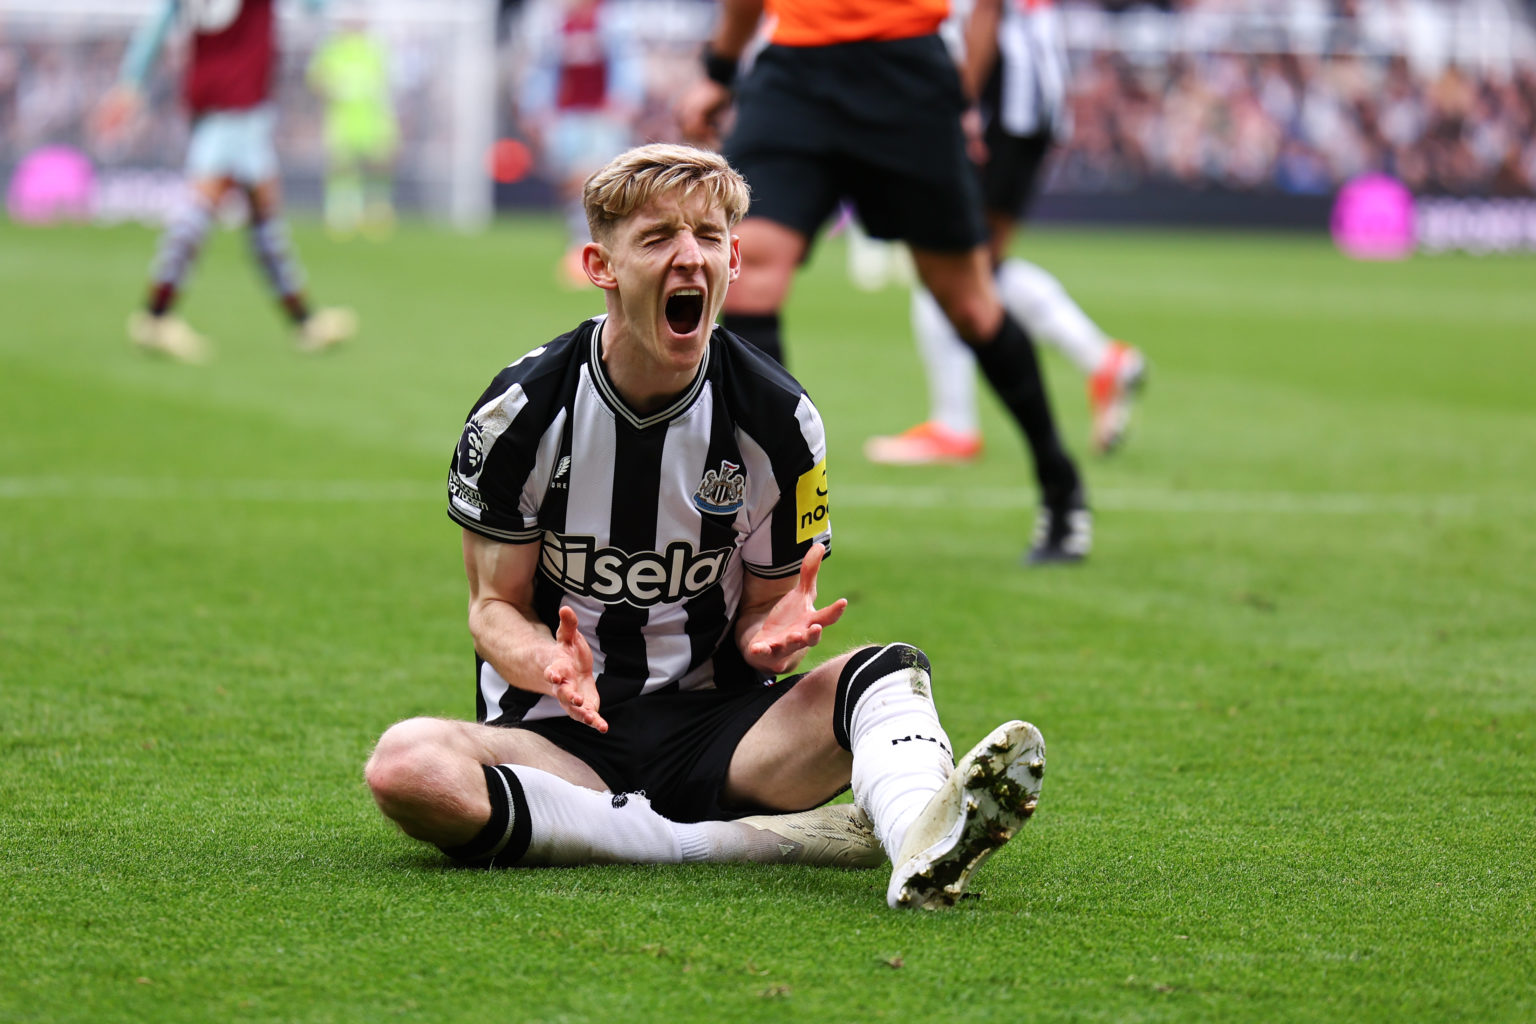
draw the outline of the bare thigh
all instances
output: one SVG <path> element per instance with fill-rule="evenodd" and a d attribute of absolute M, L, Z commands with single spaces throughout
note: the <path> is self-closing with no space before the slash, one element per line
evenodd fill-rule
<path fill-rule="evenodd" d="M 492 726 L 463 721 L 431 719 L 444 725 L 441 742 L 473 763 L 475 767 L 492 764 L 512 764 L 536 768 L 583 787 L 600 791 L 608 789 L 600 777 L 584 762 L 540 735 L 521 729 Z"/>
<path fill-rule="evenodd" d="M 802 810 L 823 803 L 849 784 L 853 755 L 838 744 L 832 729 L 837 681 L 851 651 L 812 670 L 783 697 L 774 703 L 744 736 L 732 757 L 724 796 L 732 803 L 758 805 L 784 811 Z"/>
<path fill-rule="evenodd" d="M 760 315 L 778 312 L 787 298 L 795 271 L 807 252 L 808 240 L 799 232 L 765 218 L 750 216 L 735 228 L 740 240 L 742 263 L 741 275 L 728 289 L 725 307 L 727 312 L 748 315 Z"/>
<path fill-rule="evenodd" d="M 396 724 L 384 733 L 365 767 L 365 778 L 382 812 L 413 837 L 445 847 L 461 845 L 472 839 L 490 818 L 491 808 L 483 766 L 510 763 L 540 769 L 579 786 L 604 792 L 605 787 L 598 775 L 584 762 L 537 735 L 525 731 L 437 718 L 414 718 Z"/>

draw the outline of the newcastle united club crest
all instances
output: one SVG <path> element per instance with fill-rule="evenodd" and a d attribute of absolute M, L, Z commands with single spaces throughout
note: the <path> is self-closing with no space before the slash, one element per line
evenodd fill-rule
<path fill-rule="evenodd" d="M 740 466 L 728 460 L 722 460 L 719 470 L 707 470 L 691 500 L 696 507 L 708 514 L 733 514 L 740 510 L 744 503 L 746 480 Z"/>

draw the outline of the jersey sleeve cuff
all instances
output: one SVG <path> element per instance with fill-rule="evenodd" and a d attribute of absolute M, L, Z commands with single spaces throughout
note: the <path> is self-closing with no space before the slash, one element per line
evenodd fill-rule
<path fill-rule="evenodd" d="M 464 528 L 489 539 L 505 543 L 524 544 L 540 540 L 544 531 L 538 526 L 512 530 L 497 528 L 466 516 L 451 505 L 447 509 L 448 517 Z"/>
<path fill-rule="evenodd" d="M 798 573 L 803 562 L 803 553 L 794 561 L 775 566 L 762 566 L 744 562 L 744 568 L 755 576 L 766 579 L 778 579 L 792 576 Z M 819 541 L 826 550 L 825 554 L 829 557 L 831 553 L 831 540 Z"/>

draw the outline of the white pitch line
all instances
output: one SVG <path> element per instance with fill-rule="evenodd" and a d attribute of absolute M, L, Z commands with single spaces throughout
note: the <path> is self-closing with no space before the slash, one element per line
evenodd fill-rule
<path fill-rule="evenodd" d="M 0 476 L 0 500 L 181 501 L 207 500 L 243 503 L 372 503 L 445 502 L 443 485 L 423 480 L 377 480 L 343 479 L 316 481 L 273 479 L 222 480 L 140 477 Z M 1096 509 L 1153 513 L 1235 514 L 1271 514 L 1309 516 L 1435 515 L 1468 516 L 1491 512 L 1536 513 L 1536 493 L 1501 494 L 1415 493 L 1379 494 L 1339 492 L 1105 489 L 1092 491 L 1092 503 Z M 835 488 L 833 506 L 848 508 L 964 508 L 1014 510 L 1031 509 L 1036 500 L 1033 489 L 920 486 L 859 485 Z"/>
<path fill-rule="evenodd" d="M 1090 489 L 1091 504 L 1095 509 L 1171 513 L 1331 515 L 1350 516 L 1435 514 L 1471 515 L 1494 510 L 1536 510 L 1536 493 L 1496 495 L 1430 493 L 1382 494 L 1336 492 L 1168 490 L 1144 489 Z M 1020 488 L 940 488 L 931 486 L 899 487 L 882 486 L 834 489 L 833 506 L 946 507 L 1024 509 L 1036 504 L 1035 492 Z"/>
<path fill-rule="evenodd" d="M 395 480 L 338 480 L 312 481 L 272 479 L 228 480 L 138 477 L 103 477 L 81 478 L 48 476 L 40 477 L 0 477 L 0 500 L 45 499 L 77 499 L 131 501 L 206 500 L 258 503 L 263 502 L 373 503 L 446 500 L 444 489 L 419 481 Z"/>

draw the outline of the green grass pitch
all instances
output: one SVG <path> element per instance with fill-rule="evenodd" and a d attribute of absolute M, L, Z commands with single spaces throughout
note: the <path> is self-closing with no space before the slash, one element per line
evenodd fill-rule
<path fill-rule="evenodd" d="M 988 399 L 986 457 L 972 466 L 897 471 L 864 463 L 862 440 L 920 419 L 924 395 L 901 293 L 850 290 L 833 240 L 802 277 L 786 319 L 790 361 L 826 415 L 837 542 L 820 593 L 852 602 L 823 649 L 903 638 L 930 652 L 938 703 L 958 747 L 1016 715 L 1043 728 L 1051 756 L 1039 815 L 976 879 L 976 896 L 944 915 L 887 911 L 884 873 L 719 865 L 465 872 L 391 830 L 370 803 L 360 768 L 378 733 L 402 716 L 472 714 L 471 660 L 457 531 L 444 515 L 443 475 L 466 409 L 501 365 L 600 308 L 596 297 L 554 285 L 559 227 L 540 220 L 467 237 L 409 225 L 387 245 L 333 243 L 305 223 L 296 232 L 318 299 L 354 304 L 365 332 L 351 348 L 314 359 L 294 353 L 235 233 L 217 235 L 194 277 L 184 312 L 217 344 L 216 361 L 199 369 L 142 358 L 122 338 L 154 245 L 144 228 L 0 230 L 0 1021 L 1347 1021 L 1536 1020 L 1536 264 L 1526 257 L 1350 264 L 1318 237 L 1040 231 L 1024 242 L 1108 329 L 1144 347 L 1153 369 L 1131 442 L 1111 460 L 1084 459 L 1097 514 L 1094 558 L 1078 570 L 1020 569 L 1033 504 L 1022 447 Z M 1056 408 L 1076 451 L 1088 436 L 1082 382 L 1060 358 L 1047 357 Z"/>

